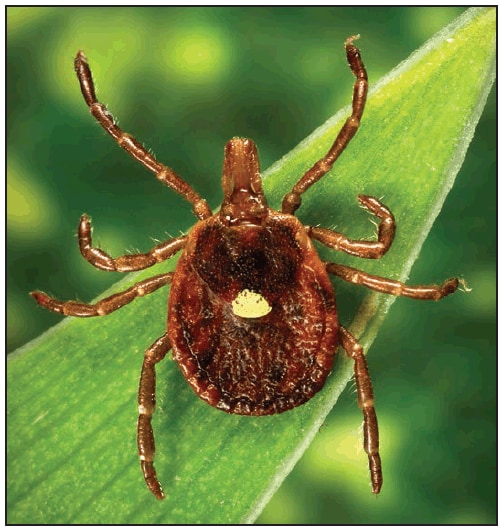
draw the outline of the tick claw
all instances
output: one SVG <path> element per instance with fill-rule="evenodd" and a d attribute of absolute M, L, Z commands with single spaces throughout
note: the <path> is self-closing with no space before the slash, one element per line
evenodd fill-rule
<path fill-rule="evenodd" d="M 472 289 L 465 280 L 466 279 L 460 278 L 462 279 L 458 279 L 459 283 L 459 290 L 467 293 L 472 291 Z"/>

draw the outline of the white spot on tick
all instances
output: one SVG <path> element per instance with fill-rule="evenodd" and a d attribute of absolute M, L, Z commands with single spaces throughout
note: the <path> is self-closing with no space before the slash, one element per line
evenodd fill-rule
<path fill-rule="evenodd" d="M 235 315 L 246 318 L 256 318 L 265 316 L 270 312 L 272 308 L 264 297 L 260 294 L 248 289 L 245 289 L 240 292 L 232 303 L 232 308 Z"/>

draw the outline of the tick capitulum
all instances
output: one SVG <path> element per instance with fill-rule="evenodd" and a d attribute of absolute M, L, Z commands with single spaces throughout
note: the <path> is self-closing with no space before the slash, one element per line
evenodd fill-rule
<path fill-rule="evenodd" d="M 382 485 L 378 430 L 371 380 L 362 347 L 338 321 L 335 297 L 329 275 L 385 293 L 425 300 L 436 300 L 455 292 L 459 281 L 453 277 L 440 285 L 410 286 L 346 266 L 320 260 L 311 241 L 316 240 L 332 249 L 363 258 L 378 259 L 389 250 L 395 235 L 395 220 L 389 209 L 373 196 L 359 195 L 359 203 L 380 220 L 377 241 L 351 240 L 333 230 L 303 225 L 294 215 L 305 192 L 328 172 L 357 131 L 364 110 L 368 87 L 367 74 L 353 36 L 345 41 L 347 59 L 355 79 L 351 115 L 346 121 L 326 155 L 309 168 L 283 200 L 281 211 L 270 209 L 263 193 L 256 145 L 250 139 L 234 138 L 226 144 L 222 182 L 224 197 L 219 213 L 213 215 L 206 201 L 172 170 L 159 162 L 134 138 L 120 129 L 104 105 L 97 100 L 92 77 L 86 57 L 80 50 L 75 59 L 75 69 L 84 98 L 93 116 L 121 147 L 191 204 L 198 221 L 187 234 L 156 245 L 150 252 L 113 258 L 99 248 L 92 246 L 90 220 L 83 214 L 78 227 L 78 241 L 81 255 L 95 267 L 107 271 L 129 272 L 145 269 L 182 251 L 176 270 L 135 283 L 131 288 L 91 304 L 73 301 L 61 302 L 37 291 L 30 293 L 39 304 L 54 312 L 79 317 L 103 316 L 170 283 L 167 330 L 145 351 L 138 393 L 137 443 L 144 478 L 150 490 L 159 499 L 165 497 L 154 467 L 154 438 L 151 421 L 155 406 L 155 366 L 171 350 L 186 379 L 198 396 L 213 406 L 226 412 L 244 415 L 266 415 L 280 413 L 303 404 L 322 388 L 332 367 L 338 346 L 353 360 L 358 402 L 364 417 L 364 448 L 368 456 L 373 493 L 379 493 Z"/>

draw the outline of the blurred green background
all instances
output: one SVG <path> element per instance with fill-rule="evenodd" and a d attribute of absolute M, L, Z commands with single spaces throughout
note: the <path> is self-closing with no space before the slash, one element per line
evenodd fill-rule
<path fill-rule="evenodd" d="M 121 275 L 96 271 L 79 256 L 75 234 L 81 213 L 92 214 L 96 241 L 113 255 L 152 248 L 152 238 L 163 240 L 190 227 L 195 220 L 185 203 L 120 150 L 87 113 L 73 70 L 73 58 L 78 48 L 86 51 L 98 88 L 98 95 L 125 128 L 192 184 L 215 208 L 221 201 L 220 180 L 224 143 L 235 134 L 256 140 L 264 170 L 341 107 L 350 103 L 352 80 L 341 45 L 347 36 L 358 33 L 371 85 L 465 9 L 461 8 L 226 8 L 180 8 L 8 8 L 7 74 L 8 236 L 7 245 L 8 351 L 15 349 L 59 321 L 59 317 L 37 308 L 27 293 L 36 287 L 63 299 L 91 300 Z M 463 275 L 473 290 L 434 305 L 402 300 L 394 305 L 369 355 L 377 401 L 385 472 L 384 492 L 378 497 L 354 488 L 351 476 L 367 464 L 359 443 L 361 418 L 352 385 L 327 419 L 322 431 L 260 517 L 260 523 L 374 523 L 433 524 L 496 523 L 495 335 L 496 211 L 496 103 L 493 89 L 460 174 L 411 274 L 410 283 L 438 282 L 451 275 Z"/>

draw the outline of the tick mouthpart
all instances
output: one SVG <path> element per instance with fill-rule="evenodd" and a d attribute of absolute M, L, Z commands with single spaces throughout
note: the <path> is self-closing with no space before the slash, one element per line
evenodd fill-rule
<path fill-rule="evenodd" d="M 225 192 L 240 191 L 249 191 L 255 194 L 262 193 L 262 186 L 260 172 L 258 153 L 255 143 L 251 139 L 238 138 L 236 137 L 227 142 L 225 149 L 225 154 L 223 176 L 223 181 L 225 181 Z"/>
<path fill-rule="evenodd" d="M 258 154 L 256 146 L 253 140 L 235 137 L 226 143 L 222 183 L 224 198 L 221 209 L 221 217 L 229 224 L 251 223 L 257 224 L 263 219 L 267 212 L 267 203 L 263 193 Z"/>

